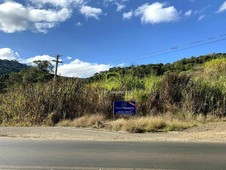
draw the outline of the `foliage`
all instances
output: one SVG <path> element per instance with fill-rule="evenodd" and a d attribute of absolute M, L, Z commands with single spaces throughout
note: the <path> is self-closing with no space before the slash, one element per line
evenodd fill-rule
<path fill-rule="evenodd" d="M 44 72 L 52 72 L 53 70 L 53 66 L 49 61 L 45 60 L 41 61 L 43 60 L 35 60 L 37 61 L 32 62 L 36 64 L 38 69 Z"/>
<path fill-rule="evenodd" d="M 203 64 L 211 60 L 219 58 L 226 58 L 226 54 L 218 53 L 217 54 L 213 54 L 205 55 L 198 57 L 185 58 L 176 62 L 172 63 L 173 64 L 168 63 L 164 65 L 165 64 L 155 64 L 141 65 L 136 67 L 132 65 L 132 66 L 127 67 L 123 68 L 119 67 L 110 68 L 109 71 L 104 71 L 100 73 L 96 73 L 94 76 L 89 79 L 91 82 L 96 81 L 103 79 L 107 73 L 111 72 L 115 72 L 119 73 L 123 77 L 126 75 L 131 75 L 134 77 L 143 78 L 147 76 L 160 76 L 165 74 L 174 72 L 179 73 L 184 71 L 188 71 L 194 69 L 198 66 Z"/>
<path fill-rule="evenodd" d="M 225 74 L 226 72 L 226 58 L 221 57 L 223 58 L 218 58 L 205 63 L 205 67 L 206 71 L 211 73 L 212 72 L 217 72 L 223 74 Z"/>
<path fill-rule="evenodd" d="M 52 67 L 51 63 L 50 63 L 47 61 L 35 61 L 35 62 L 37 65 L 37 67 L 30 67 L 24 70 L 22 70 L 19 72 L 11 72 L 10 74 L 6 75 L 0 76 L 0 92 L 4 90 L 6 88 L 11 88 L 19 86 L 23 84 L 23 85 L 40 82 L 47 82 L 53 78 L 53 75 L 49 73 L 51 71 Z"/>

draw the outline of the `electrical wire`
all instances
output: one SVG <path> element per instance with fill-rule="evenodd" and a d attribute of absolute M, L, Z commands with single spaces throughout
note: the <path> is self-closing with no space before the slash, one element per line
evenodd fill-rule
<path fill-rule="evenodd" d="M 218 42 L 225 41 L 226 39 L 226 33 L 224 33 L 219 35 L 210 37 L 205 39 L 193 41 L 193 42 L 182 44 L 170 47 L 162 50 L 154 51 L 149 52 L 144 54 L 127 57 L 119 60 L 115 60 L 109 61 L 111 64 L 114 63 L 122 63 L 126 60 L 127 61 L 132 61 L 135 59 L 143 60 L 156 57 L 162 55 L 171 53 L 176 52 L 193 48 L 210 44 Z M 0 40 L 0 41 L 7 42 L 15 45 L 19 47 L 19 45 L 18 44 L 14 42 L 1 39 Z M 75 72 L 77 73 L 85 73 L 91 71 L 89 70 L 85 71 Z M 91 68 L 94 66 L 89 66 L 85 68 L 87 69 Z M 32 48 L 33 50 L 35 49 L 33 48 Z M 39 48 L 38 51 L 40 50 Z"/>
<path fill-rule="evenodd" d="M 226 36 L 226 34 L 222 34 L 217 36 L 204 39 L 205 40 L 200 40 L 189 43 L 184 44 L 176 46 L 171 47 L 163 50 L 161 50 L 150 52 L 144 54 L 131 57 L 129 57 L 125 60 L 128 61 L 130 61 L 136 59 L 143 60 L 156 57 L 162 55 L 172 53 L 189 49 L 195 48 L 201 46 L 202 46 L 219 42 L 224 41 L 226 40 L 226 38 L 221 38 Z M 75 72 L 78 73 L 85 73 L 89 71 L 78 71 L 80 72 Z M 120 60 L 115 60 L 116 62 L 121 61 L 121 63 L 124 61 Z M 86 69 L 92 68 L 92 66 L 88 66 L 90 67 L 86 67 Z M 220 37 L 221 39 L 217 39 Z M 112 62 L 110 63 L 115 63 L 113 62 Z M 208 41 L 211 40 L 213 41 Z"/>

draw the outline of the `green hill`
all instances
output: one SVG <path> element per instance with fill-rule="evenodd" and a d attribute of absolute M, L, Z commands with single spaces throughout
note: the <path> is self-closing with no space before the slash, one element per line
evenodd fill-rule
<path fill-rule="evenodd" d="M 24 69 L 27 69 L 28 67 L 27 65 L 19 63 L 18 61 L 2 60 L 0 60 L 0 76 L 3 75 L 10 74 L 8 73 L 14 72 L 18 72 Z"/>
<path fill-rule="evenodd" d="M 136 77 L 143 78 L 150 75 L 155 76 L 160 76 L 171 72 L 178 73 L 191 70 L 191 71 L 197 67 L 203 65 L 204 63 L 217 58 L 226 58 L 226 53 L 213 53 L 215 54 L 210 54 L 197 57 L 184 58 L 184 59 L 177 61 L 173 63 L 161 64 L 163 63 L 155 64 L 151 64 L 134 66 L 134 65 L 127 67 L 121 68 L 123 67 L 118 67 L 110 68 L 109 71 L 105 71 L 98 73 L 97 73 L 92 77 L 89 79 L 92 81 L 97 81 L 103 78 L 107 74 L 110 72 L 115 72 L 120 73 L 121 76 L 124 76 L 128 74 L 132 75 Z"/>

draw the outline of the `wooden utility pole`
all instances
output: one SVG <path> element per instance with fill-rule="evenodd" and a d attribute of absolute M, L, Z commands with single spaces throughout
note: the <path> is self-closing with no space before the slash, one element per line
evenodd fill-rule
<path fill-rule="evenodd" d="M 54 77 L 54 81 L 56 81 L 57 77 L 58 65 L 60 63 L 64 63 L 61 61 L 59 61 L 60 55 L 56 55 L 56 60 L 51 60 L 55 62 L 56 62 L 55 71 Z"/>

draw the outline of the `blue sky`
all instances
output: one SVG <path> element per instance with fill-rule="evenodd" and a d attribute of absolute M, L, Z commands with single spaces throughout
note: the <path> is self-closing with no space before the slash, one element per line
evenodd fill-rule
<path fill-rule="evenodd" d="M 97 72 L 109 69 L 110 67 L 146 64 L 153 63 L 162 63 L 173 62 L 185 57 L 197 56 L 211 53 L 226 52 L 226 0 L 161 0 L 157 1 L 151 0 L 57 0 L 0 0 L 0 59 L 16 60 L 30 65 L 34 60 L 52 60 L 54 55 L 61 54 L 64 63 L 59 66 L 59 74 L 66 76 L 77 77 L 87 77 L 92 75 Z"/>

